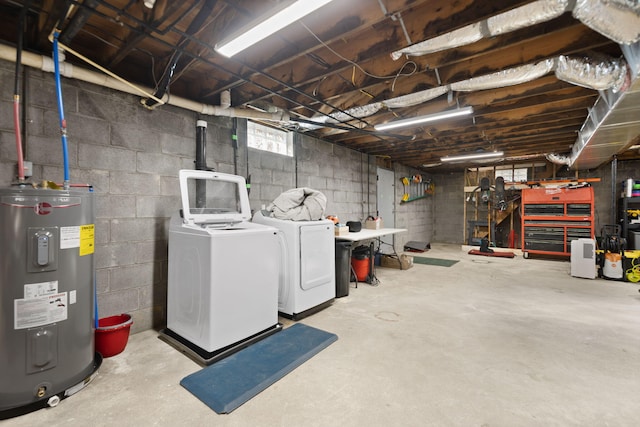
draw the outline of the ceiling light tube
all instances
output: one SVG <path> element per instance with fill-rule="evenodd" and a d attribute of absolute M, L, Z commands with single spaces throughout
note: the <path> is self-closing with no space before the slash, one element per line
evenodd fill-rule
<path fill-rule="evenodd" d="M 289 4 L 285 7 L 270 13 L 267 17 L 263 17 L 245 27 L 236 34 L 228 39 L 216 44 L 214 49 L 220 54 L 227 57 L 231 57 L 243 50 L 257 43 L 305 16 L 315 11 L 332 0 L 298 0 Z"/>
<path fill-rule="evenodd" d="M 500 157 L 504 156 L 504 153 L 501 151 L 495 151 L 493 152 L 485 152 L 466 154 L 467 155 L 448 156 L 442 157 L 440 160 L 444 162 L 450 162 L 470 160 L 485 159 Z"/>
<path fill-rule="evenodd" d="M 445 111 L 438 113 L 400 120 L 390 122 L 376 125 L 374 126 L 375 130 L 382 131 L 403 127 L 415 126 L 421 124 L 457 117 L 473 114 L 473 108 L 469 106 L 469 107 Z"/>

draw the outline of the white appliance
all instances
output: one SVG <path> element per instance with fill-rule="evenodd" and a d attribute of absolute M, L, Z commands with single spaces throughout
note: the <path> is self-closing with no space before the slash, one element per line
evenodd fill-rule
<path fill-rule="evenodd" d="M 216 352 L 227 350 L 257 336 L 280 330 L 277 307 L 281 241 L 280 232 L 275 228 L 250 222 L 251 215 L 244 177 L 208 171 L 181 170 L 179 174 L 182 208 L 181 215 L 175 215 L 170 222 L 167 310 L 167 330 L 163 331 L 168 342 L 188 347 L 184 352 L 205 362 L 213 362 Z"/>
<path fill-rule="evenodd" d="M 594 239 L 579 238 L 571 241 L 571 254 L 570 258 L 571 268 L 571 276 L 584 278 L 595 279 L 597 275 L 596 254 L 596 243 Z"/>
<path fill-rule="evenodd" d="M 254 214 L 253 222 L 272 226 L 282 231 L 284 236 L 283 255 L 283 265 L 279 283 L 278 302 L 278 310 L 282 316 L 296 320 L 319 311 L 332 303 L 336 296 L 335 281 L 335 249 L 334 224 L 331 220 L 300 221 L 284 220 L 271 217 L 267 211 L 259 211 Z"/>

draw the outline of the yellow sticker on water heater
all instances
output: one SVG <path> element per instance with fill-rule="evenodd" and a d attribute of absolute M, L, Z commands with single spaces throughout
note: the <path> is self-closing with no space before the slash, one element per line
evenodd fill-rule
<path fill-rule="evenodd" d="M 89 224 L 80 226 L 80 239 L 79 256 L 83 256 L 93 254 L 95 249 L 95 228 L 94 224 Z"/>

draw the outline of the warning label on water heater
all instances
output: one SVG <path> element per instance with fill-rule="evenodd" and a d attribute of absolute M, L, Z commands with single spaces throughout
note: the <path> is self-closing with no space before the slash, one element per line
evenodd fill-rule
<path fill-rule="evenodd" d="M 14 329 L 23 329 L 42 326 L 53 323 L 62 321 L 67 319 L 68 313 L 67 292 L 14 300 Z"/>
<path fill-rule="evenodd" d="M 80 226 L 69 226 L 65 227 L 60 227 L 60 249 L 76 248 L 80 246 Z"/>
<path fill-rule="evenodd" d="M 83 256 L 93 254 L 95 249 L 95 227 L 93 223 L 80 226 L 69 226 L 60 228 L 60 249 L 79 248 L 79 256 Z"/>
<path fill-rule="evenodd" d="M 88 224 L 80 227 L 80 244 L 79 255 L 82 256 L 92 254 L 94 253 L 95 239 L 95 233 L 94 224 Z"/>

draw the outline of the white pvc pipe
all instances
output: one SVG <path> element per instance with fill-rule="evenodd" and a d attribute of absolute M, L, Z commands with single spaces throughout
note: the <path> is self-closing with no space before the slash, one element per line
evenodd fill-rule
<path fill-rule="evenodd" d="M 216 116 L 248 118 L 271 121 L 289 121 L 289 115 L 284 111 L 276 113 L 271 113 L 245 109 L 229 108 L 201 103 L 172 95 L 165 100 L 167 104 L 182 108 L 202 114 Z M 154 91 L 148 88 L 140 87 L 135 88 L 112 77 L 75 66 L 67 62 L 61 62 L 60 67 L 60 74 L 65 77 L 83 81 L 134 95 L 140 95 L 140 89 L 149 92 Z M 54 73 L 54 63 L 51 58 L 33 53 L 22 51 L 22 65 L 42 70 L 50 73 Z M 16 49 L 0 43 L 0 59 L 15 63 Z"/>

